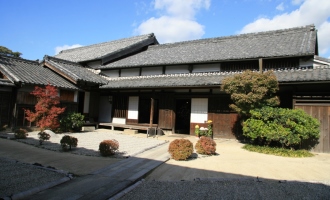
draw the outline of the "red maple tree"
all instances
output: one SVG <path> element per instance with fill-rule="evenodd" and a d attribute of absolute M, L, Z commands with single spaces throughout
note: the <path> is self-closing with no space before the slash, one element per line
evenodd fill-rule
<path fill-rule="evenodd" d="M 35 106 L 35 112 L 30 111 L 25 109 L 26 119 L 31 122 L 36 122 L 36 125 L 40 127 L 43 130 L 47 128 L 54 130 L 60 126 L 58 118 L 58 114 L 59 115 L 65 111 L 65 108 L 57 107 L 57 106 L 60 102 L 57 88 L 48 84 L 45 88 L 43 88 L 36 86 L 34 91 L 30 93 L 33 95 L 37 98 L 37 102 Z"/>

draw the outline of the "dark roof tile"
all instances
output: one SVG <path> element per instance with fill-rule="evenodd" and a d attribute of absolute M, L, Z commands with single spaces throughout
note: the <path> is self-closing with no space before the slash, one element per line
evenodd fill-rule
<path fill-rule="evenodd" d="M 48 56 L 45 56 L 44 61 L 46 66 L 50 67 L 54 70 L 61 74 L 64 74 L 65 77 L 68 77 L 75 82 L 79 82 L 80 81 L 101 85 L 107 84 L 107 80 L 95 73 L 94 73 L 92 69 L 88 69 L 79 64 L 72 62 Z"/>
<path fill-rule="evenodd" d="M 60 88 L 73 89 L 80 89 L 72 83 L 66 80 L 59 75 L 55 73 L 51 70 L 42 66 L 37 62 L 23 59 L 4 56 L 0 56 L 0 71 L 10 80 L 14 83 L 34 84 L 41 85 L 45 85 L 49 84 Z"/>
<path fill-rule="evenodd" d="M 126 54 L 133 53 L 126 50 L 132 48 L 134 52 L 134 50 L 140 49 L 148 45 L 153 44 L 159 44 L 155 37 L 153 33 L 149 34 L 138 36 L 111 41 L 77 48 L 65 50 L 62 51 L 54 57 L 74 62 L 82 62 L 96 60 L 100 59 L 107 58 L 106 60 L 109 61 L 109 57 L 114 57 L 115 60 L 118 57 L 117 54 L 123 56 L 122 53 L 125 52 Z"/>
<path fill-rule="evenodd" d="M 241 72 L 214 72 L 210 73 L 198 73 L 182 74 L 162 75 L 142 76 L 128 77 L 112 78 L 108 78 L 109 81 L 107 85 L 101 86 L 102 89 L 120 89 L 139 88 L 180 87 L 210 86 L 215 86 L 220 85 L 223 79 Z M 330 81 L 330 68 L 319 68 L 315 69 L 308 69 L 304 70 L 300 69 L 280 70 L 274 72 L 280 84 L 281 83 L 299 82 Z"/>
<path fill-rule="evenodd" d="M 149 46 L 147 50 L 142 52 L 100 67 L 99 69 L 147 66 L 196 63 L 200 63 L 220 61 L 261 58 L 314 55 L 316 51 L 316 31 L 314 25 L 280 30 L 255 33 L 243 34 L 234 36 L 205 39 L 167 44 Z"/>

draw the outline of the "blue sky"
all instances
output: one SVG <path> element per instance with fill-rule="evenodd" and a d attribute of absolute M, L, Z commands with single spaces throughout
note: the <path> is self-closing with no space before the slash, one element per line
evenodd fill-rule
<path fill-rule="evenodd" d="M 23 53 L 22 57 L 30 60 L 42 59 L 44 55 L 54 56 L 60 50 L 114 40 L 153 32 L 160 43 L 164 43 L 215 37 L 234 35 L 242 33 L 256 32 L 315 24 L 318 31 L 319 55 L 330 59 L 330 0 L 243 0 L 239 1 L 231 0 L 147 0 L 143 1 L 125 0 L 58 0 L 54 1 L 44 0 L 0 0 L 0 22 L 1 26 L 0 37 L 0 46 L 4 46 L 12 50 Z"/>

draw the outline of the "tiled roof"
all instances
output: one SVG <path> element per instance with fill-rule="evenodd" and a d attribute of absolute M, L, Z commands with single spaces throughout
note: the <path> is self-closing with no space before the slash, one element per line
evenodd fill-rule
<path fill-rule="evenodd" d="M 79 64 L 72 62 L 48 56 L 45 56 L 44 59 L 45 65 L 60 74 L 67 78 L 75 83 L 82 82 L 86 82 L 101 85 L 107 84 L 108 81 L 104 78 L 99 75 L 96 74 L 90 70 L 84 67 Z"/>
<path fill-rule="evenodd" d="M 220 85 L 223 79 L 242 72 L 213 72 L 211 73 L 198 73 L 180 74 L 162 75 L 142 76 L 128 77 L 112 78 L 108 78 L 109 82 L 108 84 L 101 87 L 102 88 L 114 89 L 127 88 L 140 88 L 179 87 L 212 86 L 216 86 Z M 325 68 L 309 69 L 304 69 L 306 70 L 299 69 L 279 70 L 274 72 L 279 82 L 280 83 L 299 82 L 330 81 L 330 68 L 323 67 Z"/>
<path fill-rule="evenodd" d="M 73 89 L 80 89 L 72 83 L 66 80 L 59 75 L 55 73 L 51 70 L 42 66 L 37 62 L 23 59 L 4 56 L 0 56 L 0 71 L 13 83 L 33 84 L 40 85 L 45 85 L 49 84 L 60 88 Z"/>
<path fill-rule="evenodd" d="M 0 79 L 0 85 L 3 86 L 15 86 L 10 80 L 6 79 Z"/>
<path fill-rule="evenodd" d="M 205 39 L 167 44 L 149 46 L 147 50 L 100 67 L 100 69 L 146 66 L 180 64 L 199 63 L 247 59 L 278 57 L 314 55 L 317 51 L 316 46 L 316 31 L 314 25 L 308 25 L 310 26 L 299 27 L 295 28 L 264 32 L 244 34 L 234 36 Z"/>
<path fill-rule="evenodd" d="M 314 59 L 317 60 L 325 62 L 330 64 L 330 59 L 318 56 L 314 56 Z"/>
<path fill-rule="evenodd" d="M 102 59 L 102 63 L 111 61 L 112 59 L 116 59 L 120 56 L 125 56 L 123 55 L 129 54 L 137 50 L 139 50 L 146 46 L 153 44 L 158 44 L 158 42 L 153 34 L 147 34 L 145 35 L 137 36 L 123 39 L 106 42 L 77 48 L 65 50 L 62 51 L 54 57 L 74 62 L 82 62 L 95 60 Z"/>

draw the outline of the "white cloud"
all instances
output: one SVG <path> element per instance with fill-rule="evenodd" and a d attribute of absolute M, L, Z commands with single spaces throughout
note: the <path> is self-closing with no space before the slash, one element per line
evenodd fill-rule
<path fill-rule="evenodd" d="M 276 9 L 280 11 L 284 11 L 284 3 L 283 2 L 277 6 Z"/>
<path fill-rule="evenodd" d="M 156 34 L 157 39 L 163 43 L 169 43 L 186 40 L 190 40 L 194 39 L 201 38 L 204 33 L 204 27 L 196 22 L 191 20 L 175 18 L 175 17 L 163 16 L 159 18 L 151 18 L 141 24 L 136 30 L 139 34 L 145 34 L 153 32 Z"/>
<path fill-rule="evenodd" d="M 325 54 L 330 53 L 330 41 L 329 36 L 330 26 L 328 20 L 330 16 L 330 0 L 305 0 L 299 8 L 289 13 L 285 13 L 277 15 L 272 18 L 267 18 L 263 17 L 258 19 L 251 23 L 244 26 L 240 33 L 257 32 L 271 30 L 288 28 L 307 25 L 314 24 L 318 30 L 318 38 L 320 53 Z M 296 3 L 299 1 L 292 1 Z"/>
<path fill-rule="evenodd" d="M 155 4 L 154 8 L 160 10 L 165 10 L 165 12 L 169 15 L 177 18 L 186 19 L 194 19 L 194 17 L 197 11 L 203 8 L 208 9 L 210 5 L 210 0 L 186 0 L 182 1 L 174 0 L 155 0 Z"/>
<path fill-rule="evenodd" d="M 69 46 L 71 45 L 67 45 L 59 46 L 55 47 L 55 55 L 56 55 L 63 50 L 75 48 L 84 46 L 79 44 L 75 44 L 73 45 Z"/>
<path fill-rule="evenodd" d="M 299 5 L 305 0 L 292 0 L 292 4 L 295 5 Z"/>
<path fill-rule="evenodd" d="M 318 41 L 320 54 L 328 54 L 326 53 L 330 51 L 330 22 L 327 21 L 323 23 L 319 26 L 318 33 Z"/>
<path fill-rule="evenodd" d="M 204 33 L 204 26 L 200 24 L 195 20 L 195 16 L 199 10 L 204 9 L 208 9 L 210 5 L 210 0 L 187 0 L 183 1 L 173 0 L 156 0 L 152 3 L 154 4 L 154 9 L 161 12 L 161 17 L 153 17 L 141 23 L 134 31 L 136 34 L 140 34 L 155 33 L 159 42 L 161 43 L 165 43 L 181 41 L 186 40 L 198 39 L 202 37 Z"/>

